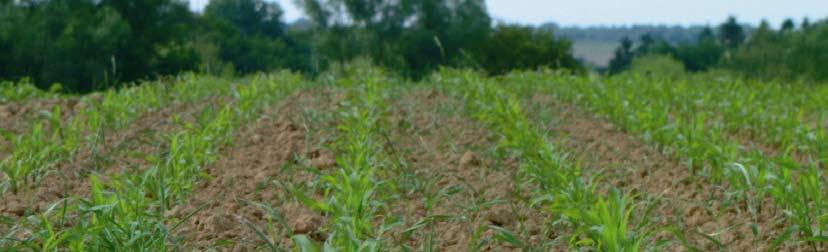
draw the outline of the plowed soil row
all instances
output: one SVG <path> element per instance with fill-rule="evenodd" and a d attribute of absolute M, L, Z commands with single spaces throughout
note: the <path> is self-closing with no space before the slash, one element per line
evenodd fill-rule
<path fill-rule="evenodd" d="M 517 165 L 514 160 L 499 160 L 494 150 L 496 138 L 475 122 L 462 116 L 461 105 L 431 89 L 403 93 L 392 99 L 387 119 L 392 126 L 387 139 L 391 155 L 399 155 L 409 174 L 383 179 L 409 190 L 389 201 L 390 214 L 402 217 L 406 228 L 430 216 L 446 216 L 417 231 L 409 239 L 392 241 L 398 245 L 405 245 L 418 251 L 428 246 L 444 251 L 460 251 L 476 248 L 497 251 L 515 250 L 492 241 L 494 233 L 488 226 L 498 226 L 511 231 L 527 241 L 548 240 L 551 232 L 543 228 L 547 218 L 541 211 L 528 207 L 526 201 L 517 195 L 515 188 L 528 186 L 515 184 L 514 177 Z M 212 178 L 202 183 L 189 204 L 175 209 L 173 214 L 183 218 L 191 212 L 200 209 L 179 231 L 186 249 L 204 250 L 210 248 L 229 250 L 262 250 L 265 242 L 258 232 L 263 233 L 273 244 L 285 248 L 291 247 L 290 234 L 305 234 L 321 242 L 326 238 L 326 217 L 309 209 L 297 202 L 288 188 L 293 188 L 317 199 L 321 198 L 319 175 L 336 170 L 334 154 L 324 146 L 336 135 L 334 116 L 339 95 L 335 90 L 305 90 L 288 97 L 282 103 L 266 113 L 266 117 L 241 131 L 235 146 L 228 149 L 226 155 L 206 170 Z M 426 199 L 441 192 L 452 192 L 435 200 L 431 211 L 426 210 Z M 399 230 L 391 231 L 395 239 L 402 239 Z"/>
<path fill-rule="evenodd" d="M 415 250 L 422 250 L 425 242 L 432 242 L 431 246 L 442 251 L 510 251 L 519 249 L 494 241 L 495 230 L 489 227 L 494 226 L 508 230 L 527 243 L 534 244 L 554 239 L 554 234 L 546 228 L 548 219 L 543 211 L 530 207 L 525 193 L 533 187 L 515 179 L 518 163 L 515 159 L 500 159 L 496 147 L 498 138 L 486 129 L 478 122 L 466 117 L 461 102 L 430 89 L 409 91 L 394 101 L 390 121 L 397 125 L 391 139 L 421 183 L 429 186 L 406 195 L 401 201 L 396 202 L 401 216 L 406 216 L 409 225 L 428 216 L 452 216 L 446 220 L 434 222 L 432 226 L 417 233 L 407 244 Z M 427 199 L 447 191 L 455 191 L 438 199 L 430 211 L 425 207 Z"/>
<path fill-rule="evenodd" d="M 739 251 L 762 251 L 785 231 L 786 226 L 781 212 L 776 210 L 769 200 L 761 201 L 762 208 L 757 211 L 750 211 L 744 202 L 728 200 L 727 185 L 715 184 L 693 175 L 685 165 L 617 128 L 610 123 L 583 112 L 571 105 L 560 102 L 549 96 L 535 95 L 529 102 L 533 115 L 538 115 L 536 120 L 545 124 L 550 134 L 563 142 L 566 147 L 582 160 L 587 171 L 602 177 L 610 184 L 626 191 L 654 197 L 657 204 L 652 217 L 660 231 L 659 238 L 671 240 L 666 249 L 672 251 L 682 249 L 679 237 L 667 230 L 676 229 L 690 246 L 706 251 L 718 250 Z M 711 240 L 719 241 L 722 247 Z M 758 233 L 751 231 L 755 227 Z"/>
<path fill-rule="evenodd" d="M 106 177 L 107 174 L 118 174 L 128 169 L 137 169 L 146 168 L 149 164 L 149 158 L 163 149 L 164 136 L 180 128 L 181 124 L 174 122 L 173 115 L 178 117 L 179 122 L 189 122 L 194 121 L 197 114 L 210 104 L 220 103 L 221 99 L 215 98 L 196 104 L 180 104 L 145 113 L 124 129 L 105 132 L 102 141 L 92 148 L 83 148 L 70 160 L 61 162 L 54 171 L 48 172 L 37 184 L 31 184 L 17 195 L 9 192 L 2 196 L 0 207 L 0 216 L 19 217 L 36 213 L 61 199 L 68 197 L 83 197 L 88 194 L 90 186 L 87 176 L 94 172 Z"/>
<path fill-rule="evenodd" d="M 41 111 L 51 112 L 55 106 L 61 107 L 62 118 L 65 118 L 73 114 L 79 104 L 77 98 L 67 98 L 63 99 L 38 99 L 29 101 L 22 103 L 14 103 L 0 104 L 0 132 L 5 132 L 14 135 L 23 133 L 31 126 L 30 122 L 38 120 Z M 4 137 L 0 137 L 0 161 L 10 153 L 12 146 Z M 41 121 L 47 121 L 44 119 Z"/>
<path fill-rule="evenodd" d="M 195 193 L 188 204 L 174 208 L 170 214 L 179 218 L 186 218 L 191 212 L 198 211 L 177 231 L 186 250 L 198 250 L 216 249 L 232 251 L 255 251 L 263 249 L 264 240 L 256 231 L 266 234 L 269 241 L 281 247 L 290 247 L 290 234 L 307 234 L 318 239 L 324 235 L 320 231 L 324 221 L 323 217 L 295 201 L 287 187 L 294 186 L 311 196 L 322 197 L 312 190 L 318 179 L 318 174 L 332 168 L 334 164 L 333 154 L 323 146 L 333 137 L 335 126 L 331 115 L 339 98 L 337 94 L 327 89 L 320 88 L 300 91 L 285 98 L 281 103 L 265 110 L 261 118 L 240 130 L 232 146 L 226 149 L 220 159 L 205 169 L 210 178 L 198 185 Z"/>
<path fill-rule="evenodd" d="M 560 230 L 551 230 L 551 219 L 545 211 L 530 206 L 530 193 L 536 186 L 522 182 L 517 173 L 519 162 L 497 148 L 498 136 L 465 114 L 462 102 L 429 88 L 421 88 L 397 90 L 385 115 L 388 125 L 387 154 L 399 159 L 404 171 L 387 173 L 382 179 L 396 185 L 397 193 L 387 201 L 388 215 L 402 216 L 403 226 L 390 232 L 392 245 L 404 245 L 418 252 L 430 247 L 440 251 L 520 251 L 496 240 L 496 228 L 506 229 L 531 246 L 557 240 Z M 343 91 L 330 88 L 315 88 L 298 91 L 264 111 L 261 117 L 240 129 L 232 145 L 223 149 L 218 160 L 204 168 L 207 176 L 198 186 L 188 203 L 171 209 L 168 217 L 188 220 L 175 231 L 185 251 L 224 250 L 241 251 L 262 250 L 267 242 L 283 248 L 292 248 L 292 234 L 305 234 L 314 240 L 325 241 L 327 217 L 297 202 L 294 191 L 319 199 L 323 197 L 321 175 L 336 171 L 335 153 L 326 147 L 336 136 L 336 110 Z M 527 115 L 581 162 L 587 173 L 603 178 L 604 189 L 612 186 L 637 195 L 636 202 L 652 202 L 654 209 L 649 217 L 655 224 L 657 238 L 669 241 L 661 248 L 667 251 L 684 250 L 680 240 L 703 251 L 761 251 L 784 231 L 787 224 L 769 201 L 763 201 L 761 210 L 753 211 L 743 202 L 731 199 L 726 185 L 712 183 L 694 175 L 685 165 L 605 121 L 549 96 L 536 95 L 525 100 Z M 197 105 L 182 105 L 147 113 L 123 130 L 109 133 L 99 148 L 86 149 L 21 195 L 5 194 L 0 202 L 0 215 L 16 218 L 37 212 L 60 198 L 88 195 L 87 177 L 90 173 L 113 174 L 149 166 L 148 157 L 164 149 L 164 135 L 180 128 L 172 118 L 175 113 L 190 122 L 205 107 L 227 102 L 221 99 L 213 99 Z M 409 238 L 401 231 L 430 218 L 428 224 L 416 230 Z"/>

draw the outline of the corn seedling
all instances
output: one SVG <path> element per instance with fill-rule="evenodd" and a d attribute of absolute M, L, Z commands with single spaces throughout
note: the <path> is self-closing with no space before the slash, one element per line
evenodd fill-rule
<path fill-rule="evenodd" d="M 566 159 L 566 155 L 557 150 L 525 117 L 517 100 L 513 95 L 497 87 L 492 81 L 481 78 L 474 72 L 442 72 L 436 79 L 444 85 L 459 89 L 460 94 L 467 103 L 468 109 L 474 117 L 490 126 L 493 130 L 501 135 L 499 147 L 509 151 L 521 160 L 520 173 L 539 187 L 535 201 L 544 206 L 562 219 L 570 222 L 575 231 L 569 244 L 574 247 L 589 247 L 609 251 L 637 251 L 648 238 L 650 233 L 645 220 L 636 220 L 643 225 L 633 225 L 630 219 L 634 204 L 627 201 L 628 197 L 613 193 L 606 197 L 598 195 L 591 178 L 584 178 L 579 167 Z M 515 243 L 513 236 L 500 230 L 500 238 L 510 243 Z"/>

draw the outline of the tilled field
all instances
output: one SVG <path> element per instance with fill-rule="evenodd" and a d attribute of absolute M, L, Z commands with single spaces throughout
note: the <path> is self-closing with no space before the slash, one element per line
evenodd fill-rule
<path fill-rule="evenodd" d="M 81 97 L 34 98 L 0 106 L 0 124 L 7 136 L 0 144 L 3 163 L 0 238 L 1 250 L 138 251 L 180 250 L 189 251 L 551 251 L 572 250 L 625 251 L 645 250 L 668 251 L 811 251 L 823 249 L 824 216 L 822 161 L 824 156 L 822 108 L 752 90 L 749 83 L 729 84 L 716 94 L 663 80 L 624 76 L 604 80 L 544 72 L 516 73 L 492 79 L 470 71 L 446 70 L 419 83 L 409 83 L 372 67 L 347 69 L 310 80 L 287 72 L 235 80 L 191 76 L 172 83 L 152 83 L 125 91 Z M 762 105 L 776 115 L 757 116 L 734 107 L 740 94 L 756 94 L 739 106 Z M 809 90 L 812 96 L 797 98 L 820 104 L 819 90 Z M 804 136 L 777 129 L 797 123 L 789 131 L 805 131 Z M 650 83 L 627 89 L 629 82 Z M 735 119 L 736 114 L 753 117 Z"/>

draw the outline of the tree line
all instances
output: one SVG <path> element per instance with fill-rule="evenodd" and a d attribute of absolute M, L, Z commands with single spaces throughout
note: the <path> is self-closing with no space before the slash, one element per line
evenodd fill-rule
<path fill-rule="evenodd" d="M 639 24 L 610 26 L 606 25 L 602 26 L 589 26 L 585 27 L 571 26 L 562 26 L 550 21 L 549 23 L 541 24 L 540 28 L 552 30 L 559 36 L 576 41 L 590 40 L 591 41 L 598 41 L 617 42 L 626 37 L 638 38 L 644 35 L 656 36 L 668 42 L 677 44 L 695 41 L 698 35 L 706 27 L 702 25 L 683 26 L 679 25 L 667 25 L 661 24 L 657 25 L 651 24 Z"/>
<path fill-rule="evenodd" d="M 277 3 L 260 0 L 211 0 L 202 13 L 193 13 L 186 3 L 178 0 L 0 0 L 0 79 L 13 79 L 29 78 L 40 87 L 45 88 L 59 82 L 66 91 L 83 92 L 115 87 L 132 81 L 191 71 L 219 74 L 241 74 L 279 69 L 287 69 L 312 74 L 325 70 L 329 65 L 365 57 L 404 76 L 417 79 L 442 66 L 479 68 L 493 74 L 505 73 L 510 70 L 544 67 L 580 70 L 582 65 L 572 57 L 571 42 L 557 37 L 550 31 L 524 26 L 493 23 L 482 0 L 303 0 L 299 2 L 309 18 L 303 25 L 290 26 L 282 19 L 283 11 Z"/>
<path fill-rule="evenodd" d="M 778 29 L 773 29 L 767 21 L 762 21 L 758 27 L 747 32 L 748 27 L 739 23 L 735 17 L 729 17 L 726 21 L 714 28 L 706 27 L 699 34 L 695 42 L 674 44 L 651 34 L 642 35 L 636 43 L 628 38 L 622 39 L 607 70 L 611 74 L 618 73 L 629 68 L 634 58 L 650 55 L 663 55 L 668 56 L 682 63 L 687 71 L 704 71 L 710 69 L 727 69 L 754 78 L 768 78 L 801 79 L 812 81 L 828 81 L 828 69 L 824 65 L 828 60 L 828 19 L 815 22 L 805 18 L 798 24 L 792 19 L 785 20 Z"/>

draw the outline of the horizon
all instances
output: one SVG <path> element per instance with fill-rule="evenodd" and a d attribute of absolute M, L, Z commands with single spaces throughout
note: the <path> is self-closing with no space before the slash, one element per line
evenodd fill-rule
<path fill-rule="evenodd" d="M 613 27 L 628 27 L 636 25 L 671 26 L 691 27 L 696 26 L 714 26 L 725 21 L 728 16 L 735 16 L 741 23 L 756 26 L 763 20 L 767 20 L 773 27 L 777 27 L 786 19 L 792 19 L 798 24 L 806 17 L 813 21 L 828 18 L 828 1 L 810 0 L 800 0 L 795 3 L 767 0 L 732 0 L 727 2 L 712 0 L 685 1 L 665 3 L 665 1 L 651 0 L 614 1 L 606 0 L 556 1 L 519 0 L 486 0 L 487 9 L 494 22 L 529 25 L 536 26 L 551 23 L 568 28 Z M 282 19 L 287 23 L 292 23 L 305 17 L 303 11 L 296 5 L 294 0 L 269 0 L 273 2 L 277 2 L 284 12 Z M 190 0 L 189 5 L 191 10 L 200 12 L 210 0 Z"/>

